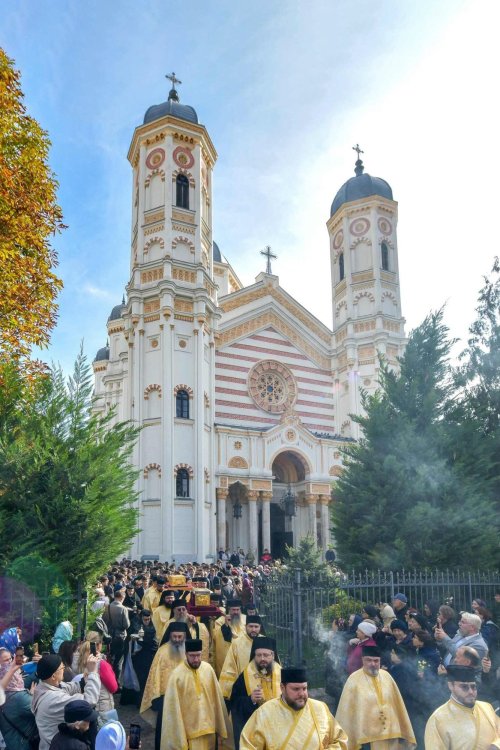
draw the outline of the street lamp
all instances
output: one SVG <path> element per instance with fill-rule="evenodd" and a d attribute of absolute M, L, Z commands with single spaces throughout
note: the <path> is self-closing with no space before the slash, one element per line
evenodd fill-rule
<path fill-rule="evenodd" d="M 239 520 L 242 516 L 242 506 L 238 499 L 236 500 L 233 505 L 233 517 Z"/>
<path fill-rule="evenodd" d="M 291 492 L 291 486 L 289 485 L 287 490 L 284 494 L 281 500 L 281 505 L 284 511 L 286 517 L 291 518 L 296 515 L 296 499 L 295 495 Z"/>

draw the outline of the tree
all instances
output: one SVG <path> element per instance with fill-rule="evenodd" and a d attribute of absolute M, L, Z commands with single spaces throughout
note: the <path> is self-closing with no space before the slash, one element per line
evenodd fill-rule
<path fill-rule="evenodd" d="M 497 256 L 494 261 L 490 278 L 484 278 L 484 285 L 479 293 L 476 319 L 469 329 L 468 345 L 460 356 L 461 364 L 454 373 L 458 396 L 450 406 L 447 417 L 449 425 L 450 449 L 460 470 L 464 476 L 474 477 L 485 493 L 492 498 L 500 511 L 500 264 Z"/>
<path fill-rule="evenodd" d="M 445 417 L 454 393 L 449 354 L 451 344 L 441 311 L 430 315 L 411 334 L 398 371 L 392 371 L 381 361 L 380 390 L 373 395 L 362 394 L 365 416 L 353 417 L 361 426 L 364 435 L 359 442 L 345 450 L 345 470 L 337 482 L 333 512 L 338 549 L 342 566 L 414 567 L 460 565 L 468 559 L 478 566 L 491 566 L 498 557 L 498 525 L 492 504 L 471 479 L 463 476 L 454 463 L 448 449 L 449 443 Z"/>
<path fill-rule="evenodd" d="M 46 133 L 34 119 L 28 115 L 22 102 L 23 96 L 19 83 L 20 75 L 13 67 L 13 63 L 0 47 L 0 264 L 2 271 L 0 278 L 0 354 L 18 357 L 27 357 L 32 346 L 47 346 L 49 335 L 56 322 L 56 297 L 63 284 L 54 272 L 58 257 L 48 241 L 51 235 L 63 228 L 61 211 L 56 201 L 57 183 L 48 163 L 49 140 Z"/>
<path fill-rule="evenodd" d="M 12 366 L 5 381 L 12 387 L 0 389 L 0 548 L 4 564 L 35 549 L 43 559 L 56 565 L 74 589 L 78 580 L 86 582 L 107 568 L 111 561 L 124 552 L 137 531 L 136 493 L 133 486 L 138 474 L 129 461 L 139 430 L 129 423 L 115 423 L 113 411 L 104 416 L 92 413 L 92 379 L 84 356 L 81 351 L 75 363 L 73 376 L 66 382 L 60 369 L 56 367 L 33 383 L 25 383 L 18 367 L 17 379 L 12 375 Z"/>

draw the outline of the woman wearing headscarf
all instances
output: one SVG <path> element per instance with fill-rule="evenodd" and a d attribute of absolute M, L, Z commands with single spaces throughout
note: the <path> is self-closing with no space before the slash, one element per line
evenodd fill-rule
<path fill-rule="evenodd" d="M 17 647 L 21 643 L 20 638 L 22 632 L 20 628 L 15 627 L 11 627 L 2 632 L 0 636 L 0 647 L 8 650 L 13 657 L 15 655 L 15 651 Z"/>
<path fill-rule="evenodd" d="M 53 653 L 58 654 L 61 643 L 71 640 L 73 635 L 73 627 L 71 623 L 67 620 L 60 623 L 57 627 L 55 631 L 54 635 L 52 639 L 52 645 Z"/>
<path fill-rule="evenodd" d="M 100 729 L 97 735 L 95 745 L 95 750 L 125 750 L 127 743 L 127 739 L 125 731 L 121 723 L 117 721 L 110 721 Z"/>
<path fill-rule="evenodd" d="M 7 746 L 8 750 L 30 750 L 30 741 L 35 739 L 38 733 L 34 715 L 31 710 L 32 702 L 31 693 L 26 688 L 21 673 L 20 667 L 15 662 L 9 650 L 5 648 L 0 648 L 0 682 L 5 692 L 5 702 L 0 713 L 0 730 Z"/>

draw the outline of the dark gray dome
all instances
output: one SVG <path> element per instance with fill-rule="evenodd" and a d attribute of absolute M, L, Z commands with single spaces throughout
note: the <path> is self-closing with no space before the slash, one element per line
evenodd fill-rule
<path fill-rule="evenodd" d="M 180 103 L 178 93 L 174 87 L 169 93 L 168 100 L 158 105 L 153 105 L 149 107 L 145 114 L 143 123 L 145 124 L 169 115 L 192 123 L 198 124 L 198 119 L 197 114 L 194 108 L 188 105 L 184 105 Z"/>
<path fill-rule="evenodd" d="M 213 261 L 216 262 L 221 263 L 222 261 L 221 253 L 219 248 L 216 242 L 214 240 L 213 245 Z"/>
<path fill-rule="evenodd" d="M 121 303 L 121 304 L 114 306 L 109 316 L 108 321 L 108 322 L 120 319 L 122 317 L 123 313 L 126 308 L 126 306 L 124 302 Z"/>
<path fill-rule="evenodd" d="M 109 360 L 110 354 L 109 346 L 106 346 L 99 349 L 95 357 L 94 362 L 98 361 L 102 361 Z"/>
<path fill-rule="evenodd" d="M 371 196 L 376 195 L 393 200 L 393 195 L 392 190 L 389 184 L 381 178 L 375 177 L 363 172 L 364 168 L 361 160 L 357 160 L 355 169 L 356 175 L 344 183 L 337 193 L 331 206 L 331 217 L 346 203 Z"/>

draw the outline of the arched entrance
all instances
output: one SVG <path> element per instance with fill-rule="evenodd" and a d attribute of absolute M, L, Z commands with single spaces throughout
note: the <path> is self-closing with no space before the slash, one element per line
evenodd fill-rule
<path fill-rule="evenodd" d="M 291 450 L 284 450 L 276 455 L 272 463 L 273 483 L 273 496 L 270 509 L 271 545 L 271 553 L 274 558 L 283 558 L 286 554 L 286 546 L 293 546 L 298 537 L 300 529 L 297 517 L 286 516 L 282 500 L 289 487 L 298 502 L 304 493 L 306 477 L 310 472 L 310 468 L 305 458 L 298 452 Z"/>

